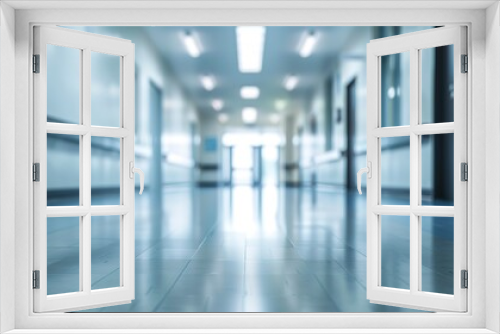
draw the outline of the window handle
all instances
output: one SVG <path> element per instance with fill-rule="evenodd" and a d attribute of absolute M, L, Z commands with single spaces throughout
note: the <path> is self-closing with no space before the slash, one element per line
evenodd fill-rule
<path fill-rule="evenodd" d="M 137 168 L 134 167 L 134 163 L 132 160 L 129 164 L 129 177 L 132 179 L 134 179 L 134 174 L 137 173 L 139 174 L 140 178 L 140 190 L 139 194 L 141 195 L 143 193 L 144 187 L 144 173 L 141 169 Z"/>
<path fill-rule="evenodd" d="M 362 194 L 361 187 L 361 178 L 362 174 L 367 173 L 367 178 L 371 178 L 372 177 L 371 168 L 371 162 L 367 162 L 367 167 L 360 169 L 357 173 L 357 187 L 359 194 Z"/>

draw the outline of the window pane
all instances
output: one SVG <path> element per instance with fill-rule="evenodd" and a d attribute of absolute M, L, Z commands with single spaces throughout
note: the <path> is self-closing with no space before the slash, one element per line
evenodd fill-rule
<path fill-rule="evenodd" d="M 454 50 L 453 45 L 434 48 L 422 49 L 420 53 L 421 57 L 421 124 L 433 123 L 454 122 L 454 69 L 453 54 Z"/>
<path fill-rule="evenodd" d="M 410 141 L 409 137 L 394 137 L 390 138 L 381 138 L 381 178 L 380 182 L 381 186 L 381 205 L 409 205 L 410 197 L 410 166 L 409 162 L 410 154 Z"/>
<path fill-rule="evenodd" d="M 121 89 L 120 80 L 121 74 L 120 57 L 96 52 L 92 52 L 91 61 L 91 109 L 92 111 L 91 120 L 92 125 L 116 127 L 120 127 L 120 103 Z"/>
<path fill-rule="evenodd" d="M 75 292 L 80 291 L 79 275 L 80 261 L 79 246 L 80 248 L 80 217 L 52 217 L 47 219 L 47 295 Z"/>
<path fill-rule="evenodd" d="M 81 49 L 76 49 L 52 45 L 47 45 L 47 122 L 53 122 L 79 124 L 80 120 L 80 73 L 81 67 L 80 63 L 81 53 Z"/>
<path fill-rule="evenodd" d="M 79 173 L 80 165 L 79 142 L 80 138 L 76 135 L 48 134 L 47 137 L 47 206 L 76 206 L 80 205 L 79 194 L 79 187 L 80 177 Z"/>
<path fill-rule="evenodd" d="M 120 287 L 120 216 L 91 216 L 91 263 L 92 289 L 99 289 L 115 287 Z"/>
<path fill-rule="evenodd" d="M 381 219 L 381 286 L 404 289 L 410 289 L 410 217 L 406 216 L 382 216 Z"/>
<path fill-rule="evenodd" d="M 422 136 L 422 169 L 421 173 L 422 177 L 422 205 L 429 205 L 450 206 L 454 206 L 454 134 L 439 134 L 437 135 L 426 135 Z"/>
<path fill-rule="evenodd" d="M 396 126 L 409 125 L 409 100 L 410 96 L 409 92 L 410 88 L 409 81 L 410 70 L 409 56 L 409 52 L 403 52 L 403 53 L 381 56 L 381 126 L 385 127 L 390 126 Z"/>
<path fill-rule="evenodd" d="M 453 294 L 454 286 L 453 282 L 454 266 L 454 219 L 451 217 L 421 217 L 422 238 L 422 291 L 449 294 Z"/>
<path fill-rule="evenodd" d="M 120 150 L 121 138 L 92 137 L 91 142 L 91 174 L 92 192 L 91 205 L 120 205 Z"/>

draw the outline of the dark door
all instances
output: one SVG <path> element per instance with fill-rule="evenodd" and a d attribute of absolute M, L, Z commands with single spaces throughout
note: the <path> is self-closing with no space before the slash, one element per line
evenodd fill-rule
<path fill-rule="evenodd" d="M 151 81 L 150 83 L 150 93 L 149 95 L 150 99 L 149 103 L 150 111 L 150 124 L 152 144 L 152 158 L 150 162 L 151 189 L 155 196 L 161 195 L 162 181 L 162 150 L 161 146 L 162 124 L 162 93 L 159 87 Z"/>
<path fill-rule="evenodd" d="M 355 126 L 356 104 L 356 79 L 353 79 L 348 85 L 346 94 L 347 118 L 347 141 L 346 154 L 347 158 L 346 175 L 346 184 L 349 189 L 353 189 L 356 188 L 356 173 L 354 145 L 355 141 Z"/>

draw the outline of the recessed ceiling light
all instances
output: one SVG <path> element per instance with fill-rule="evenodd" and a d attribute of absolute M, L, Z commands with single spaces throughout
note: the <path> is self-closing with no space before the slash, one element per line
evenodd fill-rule
<path fill-rule="evenodd" d="M 188 53 L 191 57 L 196 58 L 200 56 L 201 52 L 201 46 L 199 41 L 194 34 L 188 31 L 185 31 L 182 35 L 182 40 Z"/>
<path fill-rule="evenodd" d="M 247 107 L 242 109 L 242 119 L 244 123 L 251 124 L 256 122 L 257 118 L 257 109 L 252 107 Z"/>
<path fill-rule="evenodd" d="M 298 82 L 298 77 L 294 75 L 290 75 L 285 78 L 284 83 L 285 88 L 289 91 L 292 91 L 297 86 Z"/>
<path fill-rule="evenodd" d="M 275 109 L 279 111 L 282 111 L 286 106 L 286 101 L 281 99 L 275 101 Z"/>
<path fill-rule="evenodd" d="M 214 89 L 216 84 L 215 79 L 213 76 L 209 75 L 202 75 L 200 79 L 201 83 L 205 90 L 210 91 Z"/>
<path fill-rule="evenodd" d="M 269 118 L 270 122 L 274 124 L 277 124 L 280 120 L 280 115 L 276 113 L 274 113 L 269 116 Z"/>
<path fill-rule="evenodd" d="M 258 87 L 252 86 L 243 86 L 240 91 L 240 94 L 243 99 L 257 99 L 259 96 L 260 95 L 260 91 Z"/>
<path fill-rule="evenodd" d="M 314 31 L 310 31 L 304 35 L 301 41 L 299 48 L 299 55 L 304 58 L 308 57 L 311 55 L 314 48 L 316 44 L 318 39 L 318 35 Z"/>
<path fill-rule="evenodd" d="M 219 99 L 214 99 L 211 104 L 214 110 L 219 111 L 224 107 L 224 104 L 223 100 Z"/>
<path fill-rule="evenodd" d="M 261 26 L 245 26 L 236 28 L 237 42 L 237 46 L 238 64 L 240 72 L 247 73 L 256 73 L 261 71 L 264 48 L 265 34 L 265 27 Z"/>
<path fill-rule="evenodd" d="M 218 121 L 221 123 L 226 123 L 229 119 L 228 115 L 223 113 L 220 113 L 218 116 Z"/>

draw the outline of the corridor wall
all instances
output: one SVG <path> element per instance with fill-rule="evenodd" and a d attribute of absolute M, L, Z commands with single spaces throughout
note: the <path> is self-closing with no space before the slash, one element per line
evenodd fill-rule
<path fill-rule="evenodd" d="M 150 39 L 145 27 L 67 27 L 73 29 L 131 40 L 135 44 L 136 74 L 136 128 L 136 165 L 146 172 L 146 188 L 153 182 L 160 182 L 164 184 L 186 184 L 191 182 L 194 164 L 193 157 L 196 144 L 194 140 L 198 119 L 195 107 L 185 95 L 161 53 Z M 78 169 L 69 170 L 66 166 L 78 164 L 78 139 L 68 140 L 62 136 L 50 136 L 48 140 L 49 151 L 53 158 L 48 161 L 49 182 L 47 191 L 62 194 L 71 194 L 78 190 Z M 114 143 L 104 142 L 92 146 L 93 169 L 99 170 L 99 177 L 93 185 L 93 190 L 105 190 L 116 186 L 116 169 L 108 168 L 117 157 L 119 147 Z M 162 115 L 160 146 L 162 154 L 162 180 L 153 180 L 147 175 L 151 168 L 151 161 L 153 146 L 150 92 L 152 83 L 161 91 L 160 111 Z M 63 76 L 57 69 L 67 61 L 78 63 L 78 59 L 59 52 L 51 60 L 58 66 L 52 66 L 55 72 L 54 76 Z M 55 105 L 49 111 L 49 120 L 63 120 L 67 112 L 64 103 Z M 119 87 L 103 81 L 97 88 L 106 92 L 103 96 L 119 95 Z M 60 87 L 59 95 L 74 98 L 71 94 L 78 83 L 74 81 Z M 98 70 L 101 77 L 112 77 L 113 64 L 102 62 Z M 92 122 L 105 122 L 111 116 L 104 110 L 92 113 Z M 93 81 L 93 86 L 100 83 Z"/>

